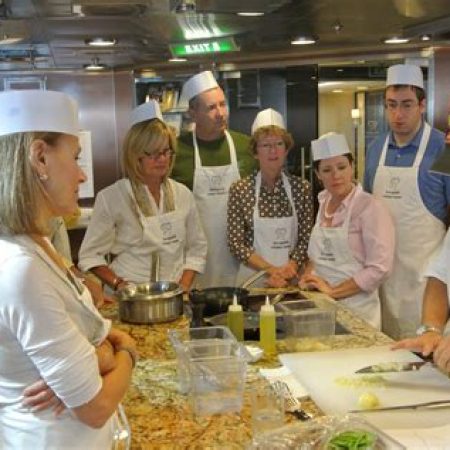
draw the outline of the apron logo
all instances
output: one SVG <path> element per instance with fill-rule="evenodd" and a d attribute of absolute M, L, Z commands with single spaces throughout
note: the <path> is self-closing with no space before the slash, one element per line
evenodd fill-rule
<path fill-rule="evenodd" d="M 400 182 L 400 178 L 396 176 L 391 178 L 389 184 L 389 190 L 395 192 L 399 191 L 398 190 L 398 186 Z"/>
<path fill-rule="evenodd" d="M 279 240 L 287 238 L 286 237 L 286 235 L 287 231 L 285 227 L 280 227 L 282 228 L 276 228 L 275 233 L 276 239 L 280 239 Z"/>
<path fill-rule="evenodd" d="M 390 178 L 388 185 L 385 192 L 383 196 L 385 198 L 399 199 L 401 198 L 401 194 L 399 189 L 400 181 L 400 177 L 396 176 L 394 176 Z"/>
<path fill-rule="evenodd" d="M 222 175 L 214 175 L 210 177 L 209 178 L 209 194 L 207 195 L 222 195 L 226 193 L 226 191 L 224 185 L 224 180 Z"/>
<path fill-rule="evenodd" d="M 164 237 L 166 237 L 171 233 L 172 229 L 172 224 L 169 222 L 165 222 L 160 225 L 160 227 Z"/>
<path fill-rule="evenodd" d="M 334 262 L 335 260 L 332 241 L 330 238 L 329 238 L 324 237 L 322 241 L 322 247 L 320 250 L 320 255 L 319 259 L 326 261 Z"/>
<path fill-rule="evenodd" d="M 329 254 L 333 252 L 333 247 L 332 242 L 330 238 L 324 238 L 322 244 L 324 253 L 325 253 Z"/>
<path fill-rule="evenodd" d="M 211 177 L 210 181 L 211 187 L 216 189 L 221 188 L 223 183 L 222 178 L 223 177 L 219 175 L 215 175 Z"/>
<path fill-rule="evenodd" d="M 171 222 L 165 222 L 160 224 L 160 228 L 162 233 L 163 243 L 165 245 L 167 245 L 175 243 L 179 241 L 177 237 L 176 233 L 173 229 L 173 226 Z"/>

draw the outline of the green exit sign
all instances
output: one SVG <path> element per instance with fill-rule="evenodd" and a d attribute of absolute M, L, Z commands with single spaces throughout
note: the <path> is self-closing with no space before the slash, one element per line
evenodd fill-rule
<path fill-rule="evenodd" d="M 170 49 L 173 55 L 178 57 L 185 56 L 205 54 L 212 53 L 222 53 L 239 50 L 235 42 L 232 38 L 222 38 L 224 39 L 219 39 L 204 41 L 199 41 L 187 43 L 171 44 Z"/>

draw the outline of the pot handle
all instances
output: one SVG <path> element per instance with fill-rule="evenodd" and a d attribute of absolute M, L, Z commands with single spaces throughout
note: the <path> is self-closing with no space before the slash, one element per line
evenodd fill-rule
<path fill-rule="evenodd" d="M 240 287 L 244 289 L 246 288 L 259 279 L 266 274 L 266 270 L 261 270 L 253 275 L 242 283 Z"/>

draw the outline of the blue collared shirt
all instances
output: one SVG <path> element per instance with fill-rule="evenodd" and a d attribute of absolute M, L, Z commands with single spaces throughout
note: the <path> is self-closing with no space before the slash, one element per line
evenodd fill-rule
<path fill-rule="evenodd" d="M 446 176 L 429 172 L 430 167 L 437 157 L 445 148 L 445 138 L 443 133 L 432 127 L 428 144 L 423 158 L 419 168 L 418 186 L 421 197 L 424 204 L 431 214 L 445 223 L 448 215 L 448 206 L 450 203 L 450 176 Z M 410 167 L 413 165 L 423 132 L 424 127 L 423 123 L 421 127 L 409 144 L 403 147 L 398 147 L 395 142 L 392 132 L 390 132 L 388 146 L 385 163 L 386 166 L 403 167 Z M 373 192 L 373 184 L 380 157 L 386 137 L 386 135 L 382 135 L 371 144 L 366 155 L 364 182 L 364 189 L 368 192 Z"/>

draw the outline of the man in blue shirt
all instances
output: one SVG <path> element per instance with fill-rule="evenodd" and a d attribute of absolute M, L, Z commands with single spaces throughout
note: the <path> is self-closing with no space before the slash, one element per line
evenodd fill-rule
<path fill-rule="evenodd" d="M 429 172 L 429 168 L 436 158 L 444 149 L 444 134 L 428 125 L 422 118 L 426 105 L 422 71 L 418 66 L 401 64 L 389 67 L 385 95 L 385 105 L 388 122 L 391 130 L 388 135 L 376 140 L 369 149 L 366 159 L 364 186 L 366 190 L 380 197 L 391 211 L 396 227 L 396 249 L 393 271 L 380 288 L 380 295 L 382 303 L 382 330 L 396 340 L 414 335 L 417 328 L 420 324 L 422 301 L 425 284 L 423 273 L 430 259 L 438 250 L 445 236 L 448 207 L 450 203 L 450 178 Z"/>

